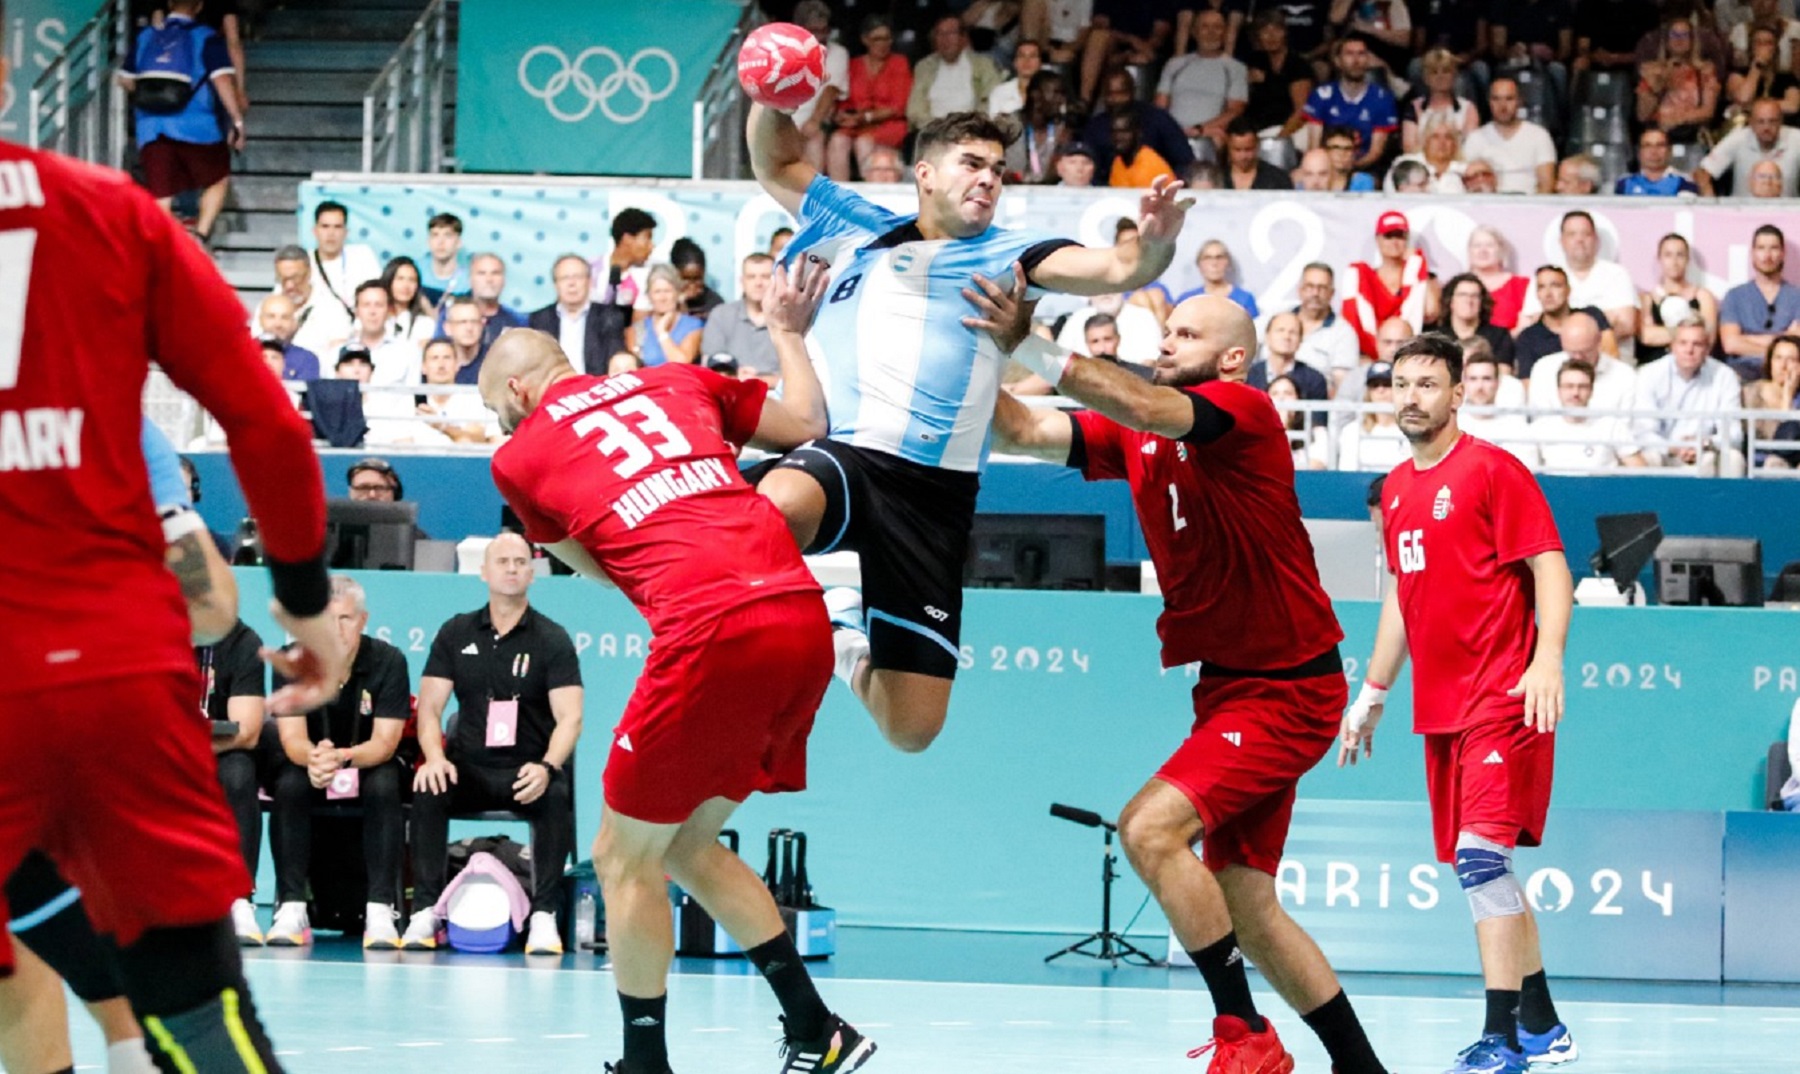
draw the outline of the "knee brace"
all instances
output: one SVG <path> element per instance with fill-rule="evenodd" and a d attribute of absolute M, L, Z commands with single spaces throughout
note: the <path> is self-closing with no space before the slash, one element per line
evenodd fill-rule
<path fill-rule="evenodd" d="M 1455 869 L 1459 882 L 1469 900 L 1474 919 L 1478 922 L 1492 918 L 1521 915 L 1525 912 L 1524 892 L 1512 869 L 1512 849 L 1470 833 L 1459 834 L 1455 855 Z"/>

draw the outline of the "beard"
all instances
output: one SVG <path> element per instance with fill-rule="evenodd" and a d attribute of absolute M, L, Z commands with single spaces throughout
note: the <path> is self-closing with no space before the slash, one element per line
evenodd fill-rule
<path fill-rule="evenodd" d="M 1177 388 L 1192 387 L 1218 379 L 1218 364 L 1215 359 L 1193 367 L 1184 368 L 1177 366 L 1166 367 L 1159 365 L 1154 369 L 1152 381 L 1156 385 Z"/>
<path fill-rule="evenodd" d="M 1433 422 L 1425 415 L 1419 415 L 1425 419 L 1425 424 L 1410 424 L 1396 415 L 1396 422 L 1399 426 L 1404 437 L 1411 443 L 1416 444 L 1427 443 L 1434 439 L 1449 423 L 1449 415 L 1441 420 Z"/>

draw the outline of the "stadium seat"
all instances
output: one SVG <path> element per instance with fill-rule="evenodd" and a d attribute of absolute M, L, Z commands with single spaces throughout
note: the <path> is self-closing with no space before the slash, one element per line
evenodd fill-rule
<path fill-rule="evenodd" d="M 1259 157 L 1270 165 L 1285 171 L 1291 171 L 1298 166 L 1299 152 L 1293 141 L 1285 137 L 1268 137 L 1261 140 L 1259 146 Z"/>
<path fill-rule="evenodd" d="M 1579 108 L 1607 108 L 1619 113 L 1622 117 L 1625 110 L 1633 101 L 1634 76 L 1627 72 L 1601 71 L 1586 71 L 1578 75 L 1572 98 Z"/>
<path fill-rule="evenodd" d="M 1672 143 L 1670 149 L 1670 167 L 1675 170 L 1684 174 L 1691 175 L 1701 162 L 1706 154 L 1705 147 L 1692 143 Z"/>
<path fill-rule="evenodd" d="M 1564 129 L 1562 104 L 1556 98 L 1554 84 L 1547 71 L 1532 67 L 1507 68 L 1503 73 L 1515 80 L 1519 88 L 1521 111 L 1526 118 L 1546 128 L 1554 136 Z"/>
<path fill-rule="evenodd" d="M 1622 108 L 1606 105 L 1583 105 L 1574 110 L 1569 132 L 1570 148 L 1602 143 L 1623 148 L 1629 144 L 1630 137 L 1625 113 Z"/>
<path fill-rule="evenodd" d="M 1603 178 L 1598 186 L 1599 192 L 1610 193 L 1617 179 L 1630 171 L 1632 151 L 1622 140 L 1594 141 L 1579 147 L 1599 162 Z"/>

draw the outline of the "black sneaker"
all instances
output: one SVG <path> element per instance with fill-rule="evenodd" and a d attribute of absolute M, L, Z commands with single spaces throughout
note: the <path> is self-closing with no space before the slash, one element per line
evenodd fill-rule
<path fill-rule="evenodd" d="M 631 1065 L 622 1059 L 615 1063 L 604 1063 L 603 1067 L 605 1074 L 673 1074 L 670 1068 L 665 1065 L 660 1071 L 654 1071 L 640 1065 Z"/>
<path fill-rule="evenodd" d="M 781 1041 L 782 1074 L 846 1074 L 863 1066 L 876 1050 L 877 1045 L 835 1014 L 830 1016 L 820 1037 L 812 1041 L 800 1041 L 788 1036 Z"/>

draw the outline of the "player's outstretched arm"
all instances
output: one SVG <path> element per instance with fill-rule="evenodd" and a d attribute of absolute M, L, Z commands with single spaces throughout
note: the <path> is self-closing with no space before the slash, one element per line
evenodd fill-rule
<path fill-rule="evenodd" d="M 1031 408 L 1005 390 L 998 394 L 993 424 L 996 450 L 1006 453 L 1030 455 L 1058 463 L 1067 463 L 1072 446 L 1072 417 L 1064 411 L 1051 408 Z"/>
<path fill-rule="evenodd" d="M 1387 694 L 1404 665 L 1407 655 L 1407 644 L 1404 620 L 1399 607 L 1397 586 L 1389 582 L 1378 624 L 1376 641 L 1359 693 L 1346 712 L 1341 727 L 1340 749 L 1337 762 L 1339 767 L 1357 762 L 1359 751 L 1363 757 L 1372 756 L 1372 742 L 1375 728 L 1383 713 Z"/>
<path fill-rule="evenodd" d="M 580 575 L 607 586 L 616 585 L 610 577 L 580 542 L 572 538 L 565 539 L 544 545 L 545 549 L 555 556 Z"/>
<path fill-rule="evenodd" d="M 804 340 L 829 280 L 828 268 L 811 255 L 796 263 L 792 276 L 784 266 L 776 266 L 763 307 L 771 339 L 780 361 L 781 397 L 767 396 L 751 443 L 757 447 L 784 452 L 828 433 L 826 400 Z"/>
<path fill-rule="evenodd" d="M 1562 717 L 1565 698 L 1563 672 L 1564 656 L 1573 603 L 1573 581 L 1563 553 L 1559 550 L 1551 550 L 1529 557 L 1525 562 L 1533 573 L 1537 611 L 1538 637 L 1533 658 L 1519 682 L 1509 693 L 1524 700 L 1524 723 L 1542 733 L 1554 732 Z"/>
<path fill-rule="evenodd" d="M 1192 199 L 1176 199 L 1183 183 L 1159 176 L 1141 200 L 1138 237 L 1109 248 L 1070 246 L 1056 250 L 1043 259 L 1032 271 L 1032 282 L 1049 290 L 1082 295 L 1110 294 L 1130 291 L 1144 286 L 1160 277 L 1174 259 L 1176 241 Z"/>
<path fill-rule="evenodd" d="M 755 103 L 750 110 L 747 125 L 747 139 L 754 176 L 768 193 L 786 210 L 797 217 L 806 190 L 818 173 L 804 158 L 805 142 L 790 114 Z"/>

